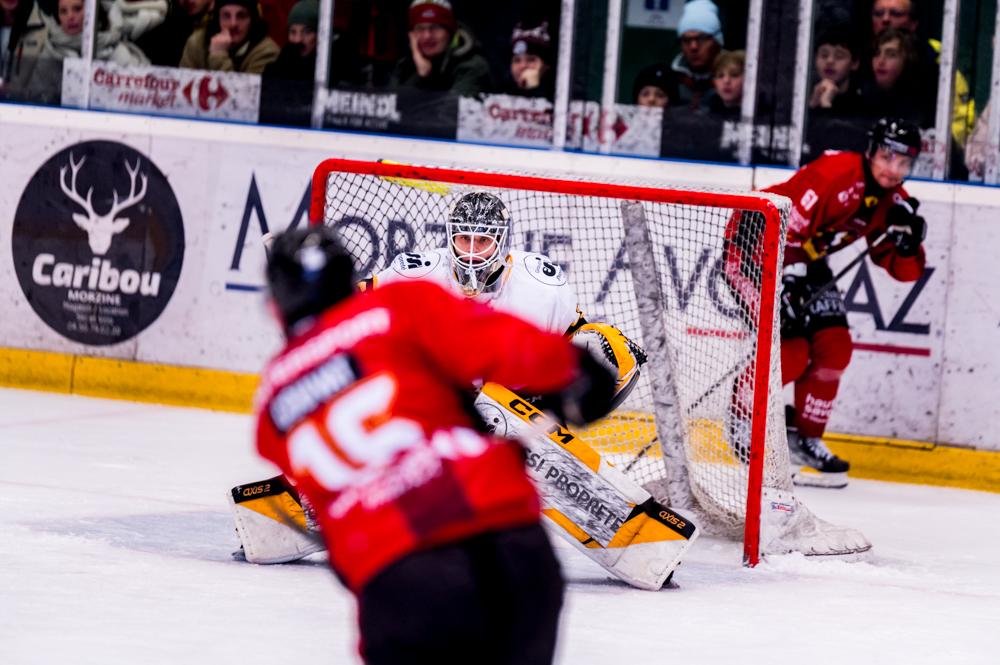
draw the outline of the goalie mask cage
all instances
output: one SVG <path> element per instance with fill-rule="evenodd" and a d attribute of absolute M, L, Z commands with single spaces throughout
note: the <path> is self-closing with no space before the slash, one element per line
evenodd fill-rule
<path fill-rule="evenodd" d="M 691 515 L 706 533 L 744 540 L 744 562 L 755 565 L 761 553 L 801 550 L 808 554 L 841 553 L 825 544 L 795 542 L 805 532 L 810 540 L 830 526 L 810 514 L 793 496 L 789 466 L 781 388 L 776 304 L 789 204 L 786 199 L 764 194 L 697 191 L 628 184 L 333 159 L 319 164 L 312 183 L 311 222 L 334 226 L 355 260 L 359 279 L 386 268 L 397 254 L 447 246 L 445 224 L 454 201 L 469 191 L 488 191 L 501 197 L 512 214 L 512 248 L 544 253 L 564 268 L 586 319 L 613 324 L 646 349 L 649 358 L 633 391 L 613 415 L 579 432 L 582 438 L 662 502 Z"/>

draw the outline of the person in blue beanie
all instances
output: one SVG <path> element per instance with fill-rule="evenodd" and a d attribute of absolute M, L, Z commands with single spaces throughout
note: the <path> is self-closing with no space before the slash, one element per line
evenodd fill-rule
<path fill-rule="evenodd" d="M 710 0 L 691 0 L 684 7 L 677 29 L 681 51 L 671 63 L 671 68 L 676 74 L 679 96 L 678 101 L 679 105 L 687 105 L 693 108 L 698 108 L 705 93 L 713 88 L 713 64 L 724 43 L 722 28 L 717 6 Z"/>

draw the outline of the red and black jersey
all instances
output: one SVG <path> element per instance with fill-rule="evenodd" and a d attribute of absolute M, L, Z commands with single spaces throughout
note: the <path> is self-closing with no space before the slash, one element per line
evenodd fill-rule
<path fill-rule="evenodd" d="M 901 186 L 888 191 L 867 183 L 864 155 L 853 152 L 828 152 L 813 162 L 801 168 L 789 180 L 763 190 L 789 197 L 792 203 L 787 229 L 784 265 L 814 262 L 842 249 L 863 237 L 869 244 L 878 239 L 887 228 L 886 219 L 890 208 L 909 196 Z M 737 301 L 752 316 L 756 316 L 759 297 L 761 266 L 763 259 L 763 217 L 748 211 L 735 211 L 727 225 L 723 256 L 723 265 L 726 282 Z M 899 281 L 914 281 L 923 274 L 925 259 L 923 246 L 913 257 L 900 256 L 891 242 L 884 240 L 871 250 L 870 258 Z"/>
<path fill-rule="evenodd" d="M 784 260 L 785 265 L 817 260 L 844 248 L 863 237 L 871 244 L 886 230 L 886 216 L 890 208 L 909 197 L 901 186 L 872 193 L 877 187 L 867 186 L 863 154 L 854 152 L 830 152 L 798 170 L 789 180 L 763 190 L 789 197 L 792 201 Z M 873 262 L 886 270 L 898 281 L 914 281 L 922 275 L 926 257 L 922 246 L 912 258 L 899 256 L 891 242 L 883 242 L 871 250 L 870 256 Z"/>
<path fill-rule="evenodd" d="M 578 354 L 562 336 L 546 333 L 521 320 L 470 300 L 456 298 L 435 284 L 415 280 L 357 294 L 328 310 L 266 367 L 258 394 L 258 450 L 288 474 L 314 506 L 329 548 L 331 565 L 355 591 L 388 565 L 411 552 L 486 531 L 538 522 L 538 497 L 524 470 L 520 444 L 480 432 L 467 392 L 476 381 L 494 381 L 536 393 L 554 392 L 568 384 L 576 371 Z"/>

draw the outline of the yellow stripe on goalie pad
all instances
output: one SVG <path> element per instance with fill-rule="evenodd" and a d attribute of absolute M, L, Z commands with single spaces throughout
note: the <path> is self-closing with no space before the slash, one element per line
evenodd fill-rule
<path fill-rule="evenodd" d="M 644 543 L 681 540 L 686 540 L 685 536 L 660 522 L 643 513 L 639 513 L 628 520 L 621 526 L 608 546 L 609 548 L 622 547 Z"/>
<path fill-rule="evenodd" d="M 305 514 L 300 504 L 287 491 L 277 495 L 268 496 L 241 502 L 237 507 L 247 509 L 286 525 L 289 521 L 304 531 L 308 529 Z"/>
<path fill-rule="evenodd" d="M 530 425 L 546 421 L 543 413 L 515 393 L 496 383 L 486 383 L 480 392 L 504 406 L 508 411 L 518 416 L 521 420 Z M 601 457 L 599 453 L 588 445 L 580 441 L 572 432 L 556 423 L 550 430 L 545 432 L 548 438 L 567 451 L 593 471 L 599 471 L 601 464 Z"/>
<path fill-rule="evenodd" d="M 601 545 L 572 521 L 564 514 L 557 509 L 553 508 L 543 508 L 542 514 L 551 520 L 563 529 L 570 535 L 578 540 L 581 545 L 592 549 L 601 548 Z"/>

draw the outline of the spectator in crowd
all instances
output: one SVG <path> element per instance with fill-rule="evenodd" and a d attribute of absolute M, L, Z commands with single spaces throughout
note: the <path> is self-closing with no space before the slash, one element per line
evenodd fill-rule
<path fill-rule="evenodd" d="M 916 44 L 912 34 L 893 28 L 885 29 L 875 38 L 871 63 L 871 77 L 862 90 L 862 101 L 868 113 L 876 117 L 893 116 L 905 119 L 923 128 L 933 126 L 936 95 L 927 94 L 926 83 L 920 80 Z"/>
<path fill-rule="evenodd" d="M 815 110 L 826 110 L 835 115 L 858 115 L 862 113 L 861 101 L 858 88 L 854 79 L 860 65 L 860 56 L 858 44 L 849 25 L 845 24 L 837 24 L 821 31 L 817 38 L 814 63 L 817 81 L 812 90 L 809 101 L 809 108 Z"/>
<path fill-rule="evenodd" d="M 639 106 L 666 108 L 677 101 L 678 95 L 676 78 L 668 65 L 664 63 L 654 63 L 641 70 L 637 76 L 633 85 L 633 103 Z"/>
<path fill-rule="evenodd" d="M 84 15 L 83 0 L 58 0 L 57 9 L 57 17 L 53 19 L 42 13 L 48 29 L 48 38 L 42 56 L 60 60 L 70 57 L 81 57 Z M 120 13 L 108 13 L 100 3 L 97 3 L 97 31 L 95 36 L 94 59 L 110 61 L 122 65 L 144 65 L 149 63 L 148 59 L 138 47 L 123 37 L 123 20 Z"/>
<path fill-rule="evenodd" d="M 511 39 L 510 81 L 505 91 L 509 94 L 528 97 L 544 97 L 552 101 L 554 94 L 554 70 L 552 66 L 552 45 L 547 22 L 543 22 L 534 28 L 524 28 L 519 22 L 513 29 Z"/>
<path fill-rule="evenodd" d="M 446 0 L 413 0 L 408 10 L 409 39 L 410 53 L 397 64 L 390 81 L 392 87 L 406 87 L 429 91 L 451 92 L 458 95 L 469 96 L 492 91 L 492 79 L 488 63 L 480 51 L 473 38 L 465 29 L 458 27 L 451 4 Z"/>
<path fill-rule="evenodd" d="M 871 29 L 873 37 L 890 27 L 911 34 L 916 41 L 917 58 L 920 71 L 918 76 L 924 83 L 926 93 L 936 99 L 939 71 L 939 63 L 941 47 L 940 41 L 935 39 L 921 39 L 918 35 L 919 22 L 917 0 L 873 0 L 871 14 Z M 952 137 L 959 147 L 964 146 L 975 116 L 974 104 L 970 96 L 970 90 L 968 82 L 962 73 L 956 69 L 954 80 L 954 91 L 952 109 Z"/>
<path fill-rule="evenodd" d="M 122 37 L 134 43 L 140 37 L 164 22 L 168 11 L 168 0 L 111 0 L 105 4 L 110 16 L 119 15 L 122 27 Z"/>
<path fill-rule="evenodd" d="M 288 13 L 286 42 L 275 61 L 267 65 L 263 76 L 283 79 L 287 81 L 298 81 L 309 82 L 310 98 L 314 76 L 316 60 L 317 36 L 319 5 L 317 0 L 299 0 Z"/>
<path fill-rule="evenodd" d="M 84 4 L 83 0 L 59 0 L 57 6 L 57 20 L 59 28 L 68 36 L 74 37 L 80 34 L 83 29 L 84 15 Z M 78 47 L 76 55 L 80 55 Z"/>
<path fill-rule="evenodd" d="M 179 65 L 184 68 L 261 74 L 267 65 L 277 58 L 280 50 L 276 43 L 267 36 L 267 29 L 258 11 L 256 0 L 216 0 L 214 11 L 207 27 L 193 31 L 185 46 Z"/>
<path fill-rule="evenodd" d="M 180 62 L 187 40 L 195 30 L 206 27 L 210 19 L 214 0 L 169 0 L 168 9 L 163 22 L 155 26 L 137 38 L 136 42 L 154 65 L 176 67 Z"/>
<path fill-rule="evenodd" d="M 49 102 L 58 101 L 61 87 L 61 66 L 41 57 L 48 40 L 48 31 L 42 12 L 34 0 L 0 0 L 0 15 L 2 19 L 2 29 L 0 33 L 0 97 L 29 101 Z"/>
<path fill-rule="evenodd" d="M 696 108 L 700 105 L 701 97 L 713 87 L 713 64 L 724 43 L 721 22 L 719 18 L 717 6 L 710 0 L 692 0 L 684 6 L 677 30 L 681 51 L 672 62 L 671 67 L 678 79 L 679 87 L 679 102 Z"/>
<path fill-rule="evenodd" d="M 314 82 L 317 51 L 317 34 L 319 10 L 319 0 L 299 0 L 288 13 L 285 44 L 282 48 L 277 59 L 265 67 L 263 74 L 259 120 L 263 123 L 297 126 L 309 126 L 311 120 L 314 91 Z"/>
<path fill-rule="evenodd" d="M 713 89 L 707 93 L 704 99 L 704 106 L 708 112 L 724 119 L 739 119 L 742 105 L 745 64 L 745 51 L 741 50 L 734 51 L 723 51 L 716 57 L 713 67 Z"/>

